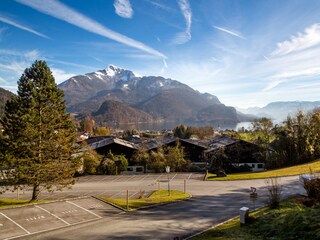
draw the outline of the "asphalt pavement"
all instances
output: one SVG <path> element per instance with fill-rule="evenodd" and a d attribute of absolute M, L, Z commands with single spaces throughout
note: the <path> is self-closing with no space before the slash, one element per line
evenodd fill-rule
<path fill-rule="evenodd" d="M 259 180 L 227 181 L 220 182 L 214 181 L 201 181 L 201 176 L 179 175 L 170 175 L 172 185 L 170 189 L 176 189 L 183 190 L 185 182 L 187 191 L 193 195 L 191 199 L 161 206 L 120 214 L 115 209 L 116 214 L 106 211 L 104 215 L 98 212 L 93 212 L 89 216 L 93 219 L 89 219 L 58 228 L 54 230 L 36 233 L 32 228 L 26 228 L 29 233 L 24 232 L 20 239 L 75 239 L 79 240 L 96 239 L 171 239 L 178 237 L 182 239 L 209 228 L 221 222 L 238 215 L 241 207 L 246 206 L 252 209 L 266 204 L 268 197 L 265 180 Z M 167 182 L 159 182 L 160 179 L 167 179 L 168 175 L 161 176 L 157 175 L 143 175 L 139 176 L 120 176 L 112 178 L 104 178 L 109 176 L 93 176 L 81 178 L 71 190 L 66 191 L 66 195 L 59 196 L 64 197 L 70 195 L 75 195 L 82 196 L 90 194 L 116 193 L 125 191 L 129 188 L 132 192 L 151 191 L 158 189 L 160 183 L 160 188 L 166 189 Z M 305 193 L 297 177 L 287 177 L 281 179 L 279 183 L 282 189 L 282 196 L 285 197 L 300 193 Z M 252 202 L 249 196 L 251 187 L 257 188 L 258 198 L 256 202 Z M 42 207 L 59 217 L 63 216 L 53 204 L 51 207 Z M 63 202 L 62 209 L 70 205 L 70 203 Z M 65 218 L 64 221 L 72 223 L 71 219 Z M 87 211 L 91 211 L 95 208 L 86 207 Z M 18 232 L 22 233 L 21 227 Z"/>

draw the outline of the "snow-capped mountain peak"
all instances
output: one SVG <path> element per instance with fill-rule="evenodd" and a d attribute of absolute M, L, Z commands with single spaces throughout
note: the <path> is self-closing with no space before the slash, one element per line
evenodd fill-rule
<path fill-rule="evenodd" d="M 120 69 L 120 68 L 111 64 L 112 65 L 107 66 L 107 69 L 106 67 L 105 71 L 109 77 L 113 77 L 117 74 L 121 72 L 121 70 L 124 71 L 124 69 Z"/>
<path fill-rule="evenodd" d="M 137 77 L 137 78 L 141 77 L 140 75 L 133 72 L 132 71 L 123 69 L 111 64 L 110 65 L 109 64 L 105 70 L 107 76 L 111 78 L 116 78 L 120 80 L 127 81 L 132 79 L 133 78 Z"/>

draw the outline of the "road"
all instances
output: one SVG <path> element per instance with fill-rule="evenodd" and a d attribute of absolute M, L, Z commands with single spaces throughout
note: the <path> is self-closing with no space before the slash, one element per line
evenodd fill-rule
<path fill-rule="evenodd" d="M 249 197 L 250 191 L 250 187 L 257 187 L 258 199 L 255 203 L 256 207 L 264 205 L 268 198 L 265 180 L 254 180 L 214 182 L 204 182 L 197 179 L 189 179 L 187 182 L 187 191 L 193 195 L 191 199 L 175 203 L 106 217 L 93 221 L 66 227 L 46 232 L 24 236 L 20 239 L 47 239 L 51 240 L 68 239 L 73 239 L 84 240 L 91 239 L 95 240 L 106 239 L 172 239 L 175 237 L 185 238 L 195 233 L 213 226 L 239 214 L 239 209 L 243 206 L 247 206 L 252 209 L 254 207 Z M 133 191 L 139 191 L 143 189 L 149 190 L 157 186 L 151 183 L 155 180 L 152 176 L 147 182 L 148 176 L 141 181 L 128 181 L 127 178 L 122 178 L 122 181 L 113 179 L 106 185 L 105 181 L 99 181 L 100 178 L 92 177 L 86 179 L 82 179 L 75 185 L 73 190 L 79 193 L 89 191 L 121 191 L 129 188 Z M 299 193 L 303 193 L 303 189 L 301 185 L 298 181 L 298 177 L 287 177 L 280 180 L 284 197 Z M 183 177 L 179 176 L 175 176 L 176 180 L 172 180 L 173 188 L 183 188 Z"/>

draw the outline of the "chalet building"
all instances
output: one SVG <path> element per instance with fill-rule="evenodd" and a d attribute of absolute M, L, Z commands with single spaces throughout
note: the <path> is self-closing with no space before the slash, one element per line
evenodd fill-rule
<path fill-rule="evenodd" d="M 208 159 L 217 151 L 223 150 L 228 157 L 229 160 L 236 166 L 248 165 L 254 171 L 264 170 L 264 163 L 257 161 L 260 151 L 259 147 L 256 145 L 242 140 L 230 138 L 230 137 L 224 135 L 202 140 L 186 139 L 181 139 L 174 137 L 157 137 L 147 141 L 130 141 L 111 136 L 97 137 L 90 138 L 86 140 L 88 145 L 102 155 L 107 155 L 109 151 L 115 154 L 123 154 L 129 161 L 128 172 L 133 173 L 145 172 L 146 171 L 143 166 L 134 166 L 130 161 L 131 158 L 136 151 L 147 152 L 156 151 L 160 148 L 171 146 L 177 146 L 178 143 L 184 148 L 185 159 L 191 160 L 193 164 L 203 170 L 210 166 Z"/>

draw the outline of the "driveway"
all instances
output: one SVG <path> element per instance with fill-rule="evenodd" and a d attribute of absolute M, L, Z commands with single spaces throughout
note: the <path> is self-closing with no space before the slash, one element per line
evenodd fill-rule
<path fill-rule="evenodd" d="M 172 239 L 176 237 L 184 238 L 192 235 L 195 233 L 213 226 L 239 214 L 239 208 L 246 205 L 250 208 L 261 206 L 265 204 L 268 198 L 265 180 L 213 182 L 205 182 L 195 179 L 187 181 L 187 191 L 193 195 L 191 199 L 184 201 L 127 213 L 105 216 L 96 220 L 41 233 L 31 234 L 21 237 L 21 239 L 109 239 Z M 298 181 L 298 177 L 281 178 L 281 183 L 284 197 L 303 192 L 303 189 Z M 141 183 L 137 186 L 130 181 L 122 182 L 113 181 L 108 184 L 108 190 L 132 188 L 136 190 L 142 187 Z M 88 180 L 84 183 L 80 180 L 75 187 L 79 192 L 81 188 L 88 191 L 87 187 L 91 186 L 91 190 L 101 187 L 98 182 Z M 250 187 L 257 187 L 258 199 L 255 203 L 251 202 L 249 197 L 250 191 Z M 184 180 L 178 179 L 173 188 L 183 188 Z M 156 187 L 150 186 L 150 182 L 146 182 L 145 189 Z"/>

